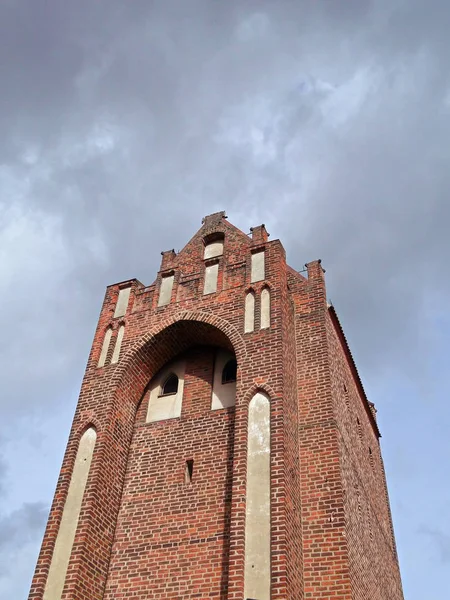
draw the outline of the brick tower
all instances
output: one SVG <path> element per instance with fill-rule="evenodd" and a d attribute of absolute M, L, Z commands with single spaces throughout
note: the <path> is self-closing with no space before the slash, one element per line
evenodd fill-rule
<path fill-rule="evenodd" d="M 282 243 L 269 240 L 264 225 L 252 228 L 250 237 L 229 223 L 223 211 L 205 217 L 201 228 L 181 252 L 163 252 L 160 270 L 153 285 L 145 286 L 134 278 L 107 288 L 29 598 L 33 600 L 161 600 L 172 599 L 271 600 L 402 600 L 403 596 L 374 407 L 366 396 L 334 308 L 327 304 L 323 270 L 319 260 L 309 263 L 304 276 L 287 265 Z"/>

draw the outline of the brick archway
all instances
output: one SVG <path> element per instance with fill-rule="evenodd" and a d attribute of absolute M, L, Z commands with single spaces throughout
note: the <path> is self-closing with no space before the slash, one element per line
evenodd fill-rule
<path fill-rule="evenodd" d="M 154 328 L 142 336 L 124 355 L 111 378 L 110 388 L 115 396 L 126 393 L 128 402 L 131 397 L 136 406 L 148 382 L 159 369 L 176 355 L 184 351 L 194 344 L 216 345 L 227 348 L 235 353 L 238 364 L 245 362 L 246 350 L 244 339 L 235 327 L 225 320 L 212 314 L 192 311 L 183 311 L 163 320 Z"/>

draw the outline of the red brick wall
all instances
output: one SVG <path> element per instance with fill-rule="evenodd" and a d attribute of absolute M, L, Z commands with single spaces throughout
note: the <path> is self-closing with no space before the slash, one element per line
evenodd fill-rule
<path fill-rule="evenodd" d="M 233 456 L 234 408 L 211 411 L 211 403 L 214 349 L 198 348 L 187 352 L 182 412 L 181 418 L 151 423 L 145 423 L 149 394 L 145 395 L 138 411 L 129 456 L 124 488 L 112 552 L 105 600 L 120 598 L 226 598 Z M 185 483 L 185 466 L 187 460 L 194 460 L 192 483 Z"/>
<path fill-rule="evenodd" d="M 330 362 L 332 374 L 332 391 L 335 416 L 338 427 L 340 462 L 342 474 L 348 552 L 353 594 L 354 600 L 399 600 L 403 598 L 401 587 L 390 512 L 386 494 L 384 474 L 378 435 L 371 412 L 366 401 L 361 395 L 358 384 L 353 375 L 346 345 L 335 318 L 329 312 L 327 322 L 327 326 L 330 348 Z"/>
<path fill-rule="evenodd" d="M 402 598 L 378 444 L 367 407 L 327 307 L 323 271 L 318 261 L 308 265 L 308 279 L 288 268 L 280 241 L 268 242 L 264 228 L 255 228 L 252 240 L 218 214 L 207 217 L 203 226 L 179 254 L 165 252 L 156 281 L 147 287 L 136 280 L 108 287 L 99 320 L 29 599 L 41 600 L 80 437 L 88 425 L 94 425 L 98 435 L 62 600 L 96 600 L 126 598 L 217 598 L 243 600 L 248 402 L 259 389 L 269 394 L 271 407 L 271 600 L 327 599 L 346 600 Z M 188 359 L 182 418 L 147 425 L 145 391 L 152 377 L 172 358 L 185 352 Z M 239 366 L 235 409 L 210 411 L 212 366 L 211 346 L 234 350 Z M 204 297 L 203 238 L 217 232 L 225 234 L 224 255 L 219 259 L 218 292 Z M 264 248 L 266 255 L 266 280 L 250 284 L 251 251 Z M 244 334 L 244 299 L 251 285 L 256 297 L 255 332 Z M 271 328 L 260 330 L 260 292 L 267 284 L 271 295 Z M 169 305 L 157 307 L 161 276 L 174 273 L 172 297 Z M 132 287 L 127 314 L 114 320 L 113 316 L 120 285 Z M 104 333 L 112 325 L 113 337 L 105 367 L 97 369 Z M 119 363 L 109 364 L 118 328 L 123 322 L 125 331 Z M 191 486 L 184 484 L 184 466 L 187 459 L 194 459 L 194 480 Z M 355 424 L 355 414 L 360 420 L 362 442 Z M 364 450 L 372 448 L 373 468 Z M 374 589 L 381 577 L 385 582 Z"/>

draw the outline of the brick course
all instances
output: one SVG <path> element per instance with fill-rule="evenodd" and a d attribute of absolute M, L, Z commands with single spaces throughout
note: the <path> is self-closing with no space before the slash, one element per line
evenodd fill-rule
<path fill-rule="evenodd" d="M 271 599 L 399 600 L 403 598 L 375 415 L 367 400 L 334 309 L 327 305 L 323 270 L 319 260 L 307 265 L 307 277 L 288 267 L 280 241 L 269 241 L 265 226 L 254 227 L 250 238 L 227 221 L 223 212 L 206 217 L 201 228 L 178 255 L 172 251 L 162 253 L 161 269 L 154 283 L 147 287 L 135 279 L 107 287 L 29 598 L 41 600 L 80 438 L 88 426 L 95 426 L 98 435 L 62 599 L 90 600 L 196 598 L 243 600 L 247 437 L 247 406 L 254 394 L 261 389 L 271 398 Z M 146 424 L 149 383 L 163 366 L 180 355 L 187 361 L 181 418 Z M 211 412 L 211 390 L 215 349 L 225 348 L 235 353 L 238 364 L 236 406 Z M 204 296 L 204 240 L 224 236 L 224 253 L 219 258 L 218 292 Z M 256 293 L 255 331 L 244 334 L 244 301 L 249 288 Z M 265 250 L 265 280 L 250 284 L 251 251 Z M 268 285 L 271 297 L 271 328 L 260 330 L 260 293 Z M 157 307 L 162 276 L 174 274 L 171 303 Z M 117 319 L 113 317 L 119 289 L 131 286 L 127 313 Z M 114 329 L 105 367 L 97 367 L 106 328 Z M 125 332 L 118 364 L 110 364 L 118 329 L 123 323 Z M 194 460 L 193 481 L 185 483 L 185 460 Z"/>

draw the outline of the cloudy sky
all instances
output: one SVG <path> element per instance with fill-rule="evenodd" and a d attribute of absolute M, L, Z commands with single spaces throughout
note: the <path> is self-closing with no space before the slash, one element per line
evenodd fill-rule
<path fill-rule="evenodd" d="M 442 600 L 447 590 L 450 565 L 449 390 L 450 320 L 447 308 L 450 291 L 450 205 L 450 5 L 447 0 L 181 0 L 77 0 L 0 0 L 0 296 L 1 300 L 0 485 L 0 599 L 26 599 L 106 285 L 133 277 L 150 284 L 159 266 L 161 249 L 181 248 L 200 226 L 203 215 L 225 209 L 231 221 L 242 229 L 265 222 L 272 239 L 281 238 L 293 267 L 300 270 L 305 262 L 321 257 L 327 272 L 328 294 L 340 315 L 369 397 L 377 406 L 406 600 Z"/>

